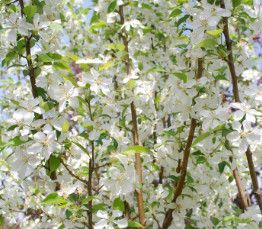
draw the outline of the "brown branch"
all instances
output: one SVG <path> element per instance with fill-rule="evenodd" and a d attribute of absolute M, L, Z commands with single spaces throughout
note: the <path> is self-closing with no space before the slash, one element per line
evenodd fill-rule
<path fill-rule="evenodd" d="M 36 78 L 35 74 L 35 70 L 33 64 L 31 54 L 31 50 L 30 43 L 32 36 L 28 37 L 29 36 L 24 36 L 25 41 L 26 41 L 25 45 L 26 51 L 26 57 L 28 69 L 30 80 L 32 93 L 34 98 L 38 97 L 36 84 L 35 78 Z M 21 16 L 24 17 L 24 4 L 23 0 L 19 0 L 19 4 L 21 9 Z"/>
<path fill-rule="evenodd" d="M 177 199 L 182 193 L 184 186 L 187 173 L 188 162 L 191 148 L 197 123 L 196 119 L 192 118 L 191 121 L 189 132 L 186 145 L 184 150 L 183 153 L 183 158 L 181 166 L 181 172 L 179 180 L 177 184 L 176 184 L 174 196 L 172 202 L 176 204 Z M 164 221 L 163 222 L 162 229 L 165 229 L 169 227 L 171 223 L 173 218 L 172 214 L 174 210 L 175 209 L 168 209 L 165 215 Z M 196 76 L 196 80 L 200 79 L 204 71 L 203 60 L 201 57 L 200 59 L 198 59 Z"/>
<path fill-rule="evenodd" d="M 87 180 L 85 180 L 75 174 L 70 170 L 68 166 L 64 161 L 63 159 L 59 160 L 61 161 L 61 163 L 65 168 L 71 176 L 80 181 L 86 185 L 88 185 L 88 184 Z"/>
<path fill-rule="evenodd" d="M 91 157 L 89 160 L 89 166 L 88 183 L 88 195 L 89 197 L 92 196 L 92 186 L 93 174 L 95 166 L 95 148 L 94 141 L 91 141 Z M 93 229 L 93 202 L 91 198 L 88 203 L 88 227 L 89 229 Z M 90 100 L 86 103 L 88 103 L 88 107 L 89 115 L 92 122 L 93 120 L 93 115 L 92 113 Z"/>
<path fill-rule="evenodd" d="M 91 144 L 92 150 L 91 148 L 91 153 L 92 155 L 90 159 L 89 160 L 89 168 L 88 185 L 88 195 L 89 197 L 92 196 L 92 180 L 94 168 L 94 141 L 92 141 Z M 88 210 L 89 208 L 88 215 L 88 228 L 93 229 L 93 219 L 92 221 L 93 212 L 92 214 L 93 208 L 93 202 L 91 198 L 90 201 L 88 203 Z"/>
<path fill-rule="evenodd" d="M 183 153 L 183 159 L 181 169 L 181 174 L 177 185 L 175 191 L 174 196 L 172 202 L 175 203 L 176 203 L 177 198 L 181 195 L 183 190 L 186 177 L 187 173 L 188 159 L 189 159 L 190 151 L 192 145 L 195 129 L 197 124 L 195 119 L 192 119 L 191 122 L 188 138 L 187 143 L 185 149 Z M 172 214 L 174 210 L 175 209 L 170 209 L 166 212 L 162 227 L 162 229 L 165 229 L 169 227 L 171 223 L 173 218 Z"/>
<path fill-rule="evenodd" d="M 226 45 L 228 53 L 227 59 L 227 63 L 231 74 L 231 78 L 233 89 L 234 98 L 235 102 L 241 102 L 240 99 L 238 87 L 238 82 L 236 73 L 235 68 L 233 54 L 232 42 L 230 38 L 229 30 L 228 19 L 229 18 L 225 17 L 223 19 L 224 26 L 223 31 L 225 38 Z M 253 190 L 254 193 L 261 212 L 262 214 L 262 198 L 257 179 L 256 172 L 252 156 L 252 153 L 249 147 L 248 148 L 245 154 L 247 159 L 248 163 L 249 170 L 252 182 Z M 240 191 L 241 199 L 243 206 L 248 207 L 248 204 L 242 184 L 240 185 L 242 186 L 238 186 L 238 190 Z M 221 0 L 221 8 L 225 9 L 225 5 L 224 0 Z M 239 176 L 237 171 L 235 171 L 236 175 Z M 236 184 L 239 185 L 241 184 Z"/>
<path fill-rule="evenodd" d="M 142 166 L 141 157 L 140 153 L 135 153 L 135 166 L 136 174 L 138 178 L 138 187 L 136 190 L 136 194 L 138 207 L 139 221 L 141 225 L 145 226 L 146 223 L 144 209 L 144 204 L 142 192 L 142 186 L 143 182 L 142 173 Z M 137 118 L 136 107 L 134 101 L 132 101 L 130 105 L 132 120 L 132 131 L 133 145 L 139 145 L 139 136 L 138 131 Z M 131 74 L 131 63 L 129 53 L 129 43 L 127 31 L 126 31 L 124 27 L 120 36 L 122 39 L 125 48 L 126 56 L 125 58 L 126 74 L 129 75 Z M 124 5 L 120 5 L 118 11 L 117 11 L 120 17 L 120 25 L 124 25 L 125 21 L 124 14 Z"/>
<path fill-rule="evenodd" d="M 246 196 L 246 195 L 241 179 L 237 166 L 233 171 L 233 175 L 235 180 L 238 192 L 238 198 L 239 196 L 240 203 L 239 207 L 243 210 L 247 209 L 248 205 L 249 206 L 247 197 Z"/>
<path fill-rule="evenodd" d="M 152 213 L 152 216 L 155 222 L 157 223 L 158 229 L 162 229 L 161 228 L 159 221 L 155 215 L 156 214 Z"/>
<path fill-rule="evenodd" d="M 111 163 L 106 163 L 95 167 L 94 169 L 96 170 L 107 166 L 110 166 Z"/>
<path fill-rule="evenodd" d="M 26 36 L 24 36 L 25 41 L 26 57 L 27 64 L 29 75 L 31 87 L 32 94 L 34 98 L 38 97 L 37 89 L 36 84 L 36 78 L 35 71 L 32 59 L 31 52 L 31 48 L 30 46 L 32 35 L 30 37 Z M 24 1 L 22 0 L 18 0 L 19 2 L 20 7 L 21 11 L 21 17 L 23 17 L 25 16 L 24 11 Z M 55 171 L 50 174 L 50 178 L 51 180 L 55 180 L 57 179 L 57 175 Z M 60 190 L 60 186 L 59 182 L 56 181 L 55 184 L 56 184 L 55 191 Z"/>
<path fill-rule="evenodd" d="M 35 71 L 32 60 L 31 53 L 30 45 L 31 37 L 25 37 L 26 41 L 26 58 L 28 66 L 30 80 L 32 92 L 34 98 L 36 98 L 38 96 L 36 84 L 35 78 L 36 80 Z"/>
<path fill-rule="evenodd" d="M 262 197 L 260 189 L 258 182 L 255 168 L 252 156 L 252 153 L 249 147 L 248 148 L 246 152 L 246 156 L 248 163 L 248 165 L 252 182 L 253 189 L 253 193 L 254 193 L 259 207 L 260 209 L 261 215 L 262 213 Z"/>

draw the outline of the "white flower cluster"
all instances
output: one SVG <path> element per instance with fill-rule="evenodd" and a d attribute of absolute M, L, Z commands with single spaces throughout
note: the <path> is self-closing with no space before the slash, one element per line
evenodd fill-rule
<path fill-rule="evenodd" d="M 252 40 L 258 33 L 257 25 L 261 20 L 257 2 L 241 1 L 141 0 L 100 0 L 89 3 L 77 0 L 28 0 L 8 1 L 0 2 L 0 49 L 2 66 L 0 70 L 0 105 L 1 109 L 0 142 L 0 227 L 39 228 L 87 228 L 91 229 L 142 228 L 260 228 L 262 205 L 255 169 L 262 165 L 261 149 L 262 145 L 262 78 Z M 248 186 L 252 189 L 248 194 Z"/>

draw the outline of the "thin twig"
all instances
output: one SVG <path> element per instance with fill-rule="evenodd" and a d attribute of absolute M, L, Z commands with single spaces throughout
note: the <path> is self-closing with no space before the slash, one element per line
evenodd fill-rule
<path fill-rule="evenodd" d="M 95 164 L 95 148 L 94 141 L 91 141 L 91 157 L 89 160 L 89 166 L 88 183 L 88 196 L 92 196 L 92 185 L 93 175 Z M 88 227 L 89 229 L 93 229 L 93 203 L 92 198 L 91 198 L 88 203 Z M 91 120 L 92 122 L 93 120 L 93 113 L 92 113 L 90 100 L 89 99 L 87 103 L 88 105 L 89 116 Z"/>
<path fill-rule="evenodd" d="M 73 177 L 80 181 L 86 185 L 88 185 L 88 184 L 87 180 L 85 180 L 75 174 L 70 170 L 68 166 L 64 161 L 63 159 L 60 159 L 61 163 L 72 177 Z"/>
<path fill-rule="evenodd" d="M 156 217 L 154 213 L 152 213 L 152 216 L 156 223 L 157 223 L 158 227 L 158 229 L 162 229 L 161 228 L 159 221 Z"/>

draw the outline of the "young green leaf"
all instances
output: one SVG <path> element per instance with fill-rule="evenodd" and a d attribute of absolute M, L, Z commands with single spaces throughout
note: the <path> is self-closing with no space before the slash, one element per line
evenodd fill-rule
<path fill-rule="evenodd" d="M 113 10 L 115 10 L 117 5 L 117 1 L 115 0 L 111 2 L 108 7 L 107 12 L 110 13 L 115 11 Z"/>
<path fill-rule="evenodd" d="M 52 172 L 56 171 L 56 170 L 60 165 L 61 162 L 59 158 L 53 155 L 51 155 L 49 159 L 49 166 L 50 172 Z"/>
<path fill-rule="evenodd" d="M 24 13 L 27 17 L 28 19 L 32 19 L 34 15 L 37 11 L 37 6 L 33 5 L 28 5 L 24 7 Z"/>
<path fill-rule="evenodd" d="M 188 81 L 188 78 L 186 74 L 181 72 L 175 72 L 174 75 L 185 83 Z"/>
<path fill-rule="evenodd" d="M 173 18 L 178 16 L 183 12 L 178 8 L 176 8 L 172 10 L 169 16 L 169 18 Z"/>
<path fill-rule="evenodd" d="M 221 29 L 217 29 L 215 30 L 211 30 L 207 31 L 207 34 L 211 36 L 216 38 L 220 36 L 222 34 L 223 30 Z"/>
<path fill-rule="evenodd" d="M 223 173 L 226 166 L 228 166 L 230 169 L 230 165 L 227 161 L 223 161 L 218 164 L 219 172 L 222 174 Z"/>
<path fill-rule="evenodd" d="M 66 131 L 67 133 L 70 127 L 70 124 L 67 120 L 63 123 L 62 128 L 62 132 L 64 132 L 65 133 Z"/>
<path fill-rule="evenodd" d="M 65 205 L 67 202 L 64 198 L 60 196 L 56 193 L 52 193 L 50 194 L 41 202 L 45 205 Z"/>
<path fill-rule="evenodd" d="M 126 149 L 126 151 L 125 149 L 123 153 L 127 155 L 131 154 L 140 153 L 147 153 L 151 151 L 147 148 L 143 146 L 135 145 L 137 146 L 131 146 Z"/>
<path fill-rule="evenodd" d="M 197 46 L 201 48 L 210 49 L 214 48 L 217 44 L 216 40 L 208 38 L 206 39 L 205 39 L 197 44 Z"/>
<path fill-rule="evenodd" d="M 123 212 L 125 208 L 124 202 L 120 199 L 122 198 L 117 197 L 119 198 L 116 198 L 113 202 L 112 208 L 115 210 L 118 210 Z"/>
<path fill-rule="evenodd" d="M 142 228 L 143 226 L 139 223 L 135 221 L 129 220 L 128 223 L 128 227 L 131 228 Z"/>

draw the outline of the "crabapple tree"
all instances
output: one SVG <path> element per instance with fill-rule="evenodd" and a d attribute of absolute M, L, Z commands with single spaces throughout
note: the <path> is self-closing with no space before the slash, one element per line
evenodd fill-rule
<path fill-rule="evenodd" d="M 87 228 L 91 229 L 136 228 L 162 229 L 171 228 L 201 229 L 216 228 L 262 228 L 262 200 L 258 168 L 262 165 L 262 76 L 260 69 L 262 34 L 262 6 L 259 0 L 73 0 L 0 0 L 0 52 L 1 56 L 0 81 L 0 93 L 1 118 L 0 127 L 0 226 L 15 228 Z"/>

